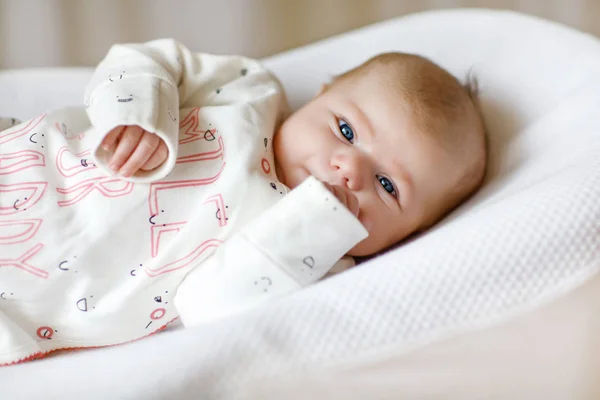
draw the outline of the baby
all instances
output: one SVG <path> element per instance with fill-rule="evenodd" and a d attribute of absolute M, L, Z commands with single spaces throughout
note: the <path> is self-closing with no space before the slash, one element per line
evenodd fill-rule
<path fill-rule="evenodd" d="M 174 41 L 162 40 L 140 45 L 115 45 L 97 69 L 85 93 L 86 109 L 68 109 L 40 116 L 0 133 L 0 225 L 4 227 L 0 239 L 0 365 L 41 356 L 55 349 L 118 344 L 147 336 L 180 317 L 186 327 L 227 316 L 317 281 L 329 272 L 343 270 L 352 265 L 351 256 L 371 256 L 434 224 L 476 190 L 483 180 L 486 162 L 484 127 L 470 88 L 424 57 L 397 53 L 380 54 L 324 86 L 318 97 L 287 118 L 285 98 L 277 80 L 257 62 L 243 58 L 193 53 Z"/>

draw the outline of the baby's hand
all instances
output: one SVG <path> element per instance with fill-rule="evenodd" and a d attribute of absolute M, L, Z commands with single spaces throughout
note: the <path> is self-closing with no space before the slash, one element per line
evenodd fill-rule
<path fill-rule="evenodd" d="M 139 170 L 149 171 L 159 166 L 167 159 L 168 153 L 168 149 L 164 141 L 155 134 L 147 131 L 138 126 L 118 126 L 109 132 L 101 143 L 101 147 L 112 154 L 108 166 L 113 172 L 118 173 L 124 177 L 130 177 Z"/>
<path fill-rule="evenodd" d="M 357 197 L 349 190 L 341 186 L 337 185 L 331 185 L 325 182 L 321 182 L 328 190 L 332 192 L 345 207 L 356 217 L 358 217 L 359 211 L 359 203 Z"/>

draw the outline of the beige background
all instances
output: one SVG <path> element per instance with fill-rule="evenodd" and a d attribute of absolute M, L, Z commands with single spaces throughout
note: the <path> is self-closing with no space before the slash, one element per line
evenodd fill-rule
<path fill-rule="evenodd" d="M 112 43 L 143 41 L 161 37 L 175 37 L 194 50 L 218 53 L 239 53 L 254 57 L 262 57 L 375 22 L 418 11 L 444 8 L 467 7 L 485 7 L 517 10 L 551 19 L 600 35 L 600 0 L 340 0 L 0 0 L 0 68 L 52 66 L 96 65 Z"/>

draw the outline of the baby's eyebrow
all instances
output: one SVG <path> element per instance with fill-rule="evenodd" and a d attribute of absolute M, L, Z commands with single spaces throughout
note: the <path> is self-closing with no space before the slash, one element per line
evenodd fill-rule
<path fill-rule="evenodd" d="M 360 130 L 360 134 L 363 134 L 365 131 L 371 138 L 373 141 L 376 137 L 376 133 L 368 117 L 367 113 L 364 112 L 359 105 L 354 102 L 351 102 L 352 110 L 352 116 L 355 121 L 350 122 L 358 122 L 358 129 Z"/>
<path fill-rule="evenodd" d="M 414 190 L 414 181 L 409 171 L 405 167 L 400 160 L 396 158 L 392 158 L 391 163 L 392 171 L 390 171 L 391 176 L 397 186 L 401 184 L 405 188 L 398 187 L 399 192 L 400 191 L 404 193 L 400 193 L 400 197 L 401 203 L 404 197 L 404 201 L 411 196 Z"/>
<path fill-rule="evenodd" d="M 397 159 L 392 159 L 392 165 L 395 172 L 396 170 L 399 177 L 401 180 L 405 181 L 406 185 L 410 187 L 412 190 L 413 184 L 413 180 L 410 173 L 408 171 L 401 162 Z"/>

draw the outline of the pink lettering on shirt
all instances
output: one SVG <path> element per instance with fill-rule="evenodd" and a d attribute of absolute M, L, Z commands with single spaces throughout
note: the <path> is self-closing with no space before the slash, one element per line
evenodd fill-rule
<path fill-rule="evenodd" d="M 45 158 L 43 154 L 39 152 L 31 150 L 24 150 L 19 152 L 4 154 L 0 154 L 0 175 L 8 175 L 30 168 L 38 166 L 45 166 Z"/>
<path fill-rule="evenodd" d="M 217 194 L 207 198 L 204 204 L 212 202 L 216 203 L 215 204 L 217 209 L 216 214 L 220 226 L 224 226 L 227 225 L 228 217 L 227 219 L 226 208 L 221 194 Z"/>
<path fill-rule="evenodd" d="M 214 176 L 206 178 L 191 180 L 185 180 L 165 182 L 155 182 L 150 184 L 149 199 L 149 211 L 151 217 L 158 215 L 159 205 L 159 194 L 171 190 L 188 187 L 202 186 L 210 184 L 214 182 L 218 179 L 222 172 L 226 163 L 223 163 L 219 171 Z"/>
<path fill-rule="evenodd" d="M 0 215 L 9 215 L 24 211 L 34 206 L 42 197 L 48 184 L 47 182 L 23 182 L 25 183 L 11 184 L 0 184 Z"/>
<path fill-rule="evenodd" d="M 31 133 L 41 122 L 46 116 L 46 114 L 42 114 L 44 115 L 39 116 L 28 121 L 25 126 L 15 130 L 10 129 L 0 132 L 0 144 L 3 144 L 18 138 L 24 135 Z"/>
<path fill-rule="evenodd" d="M 10 259 L 0 258 L 0 267 L 7 267 L 12 266 L 23 270 L 41 278 L 46 279 L 48 278 L 48 272 L 28 264 L 29 259 L 33 257 L 43 248 L 43 244 L 39 243 L 32 248 L 16 259 Z"/>
<path fill-rule="evenodd" d="M 186 256 L 176 261 L 167 264 L 163 266 L 156 269 L 153 269 L 146 267 L 145 270 L 148 276 L 154 277 L 159 275 L 168 273 L 188 266 L 194 262 L 198 258 L 206 251 L 212 248 L 217 247 L 223 242 L 217 239 L 210 239 L 205 241 L 198 246 Z"/>
<path fill-rule="evenodd" d="M 197 141 L 198 140 L 207 140 L 209 141 L 214 140 L 216 131 L 216 129 L 199 129 L 200 120 L 199 115 L 200 108 L 194 108 L 181 122 L 179 126 L 181 130 L 182 129 L 187 126 L 186 131 L 180 134 L 180 138 L 179 143 L 181 145 Z"/>
<path fill-rule="evenodd" d="M 92 161 L 85 157 L 91 155 L 91 149 L 77 154 L 72 154 L 69 150 L 68 146 L 63 146 L 58 151 L 56 157 L 56 165 L 60 174 L 65 177 L 72 177 L 80 173 L 96 169 L 98 167 Z"/>
<path fill-rule="evenodd" d="M 56 191 L 61 194 L 65 195 L 65 199 L 57 202 L 60 207 L 70 206 L 74 204 L 78 203 L 88 196 L 90 193 L 97 192 L 108 198 L 114 198 L 124 196 L 128 194 L 133 190 L 134 186 L 132 182 L 122 180 L 118 178 L 110 177 L 98 177 L 85 180 L 70 187 L 66 188 L 57 188 Z"/>
<path fill-rule="evenodd" d="M 29 219 L 17 221 L 15 220 L 4 221 L 0 221 L 0 245 L 5 245 L 23 243 L 35 236 L 42 223 L 42 219 Z"/>
<path fill-rule="evenodd" d="M 166 234 L 176 235 L 183 227 L 187 222 L 178 222 L 176 223 L 172 223 L 161 225 L 155 225 L 151 227 L 151 251 L 152 257 L 156 257 L 158 255 L 160 246 L 161 239 L 164 241 Z"/>
<path fill-rule="evenodd" d="M 204 152 L 190 155 L 178 157 L 176 161 L 177 164 L 192 162 L 197 162 L 218 159 L 223 159 L 224 155 L 224 149 L 223 140 L 220 136 L 217 141 L 219 145 L 218 149 L 211 151 Z"/>

